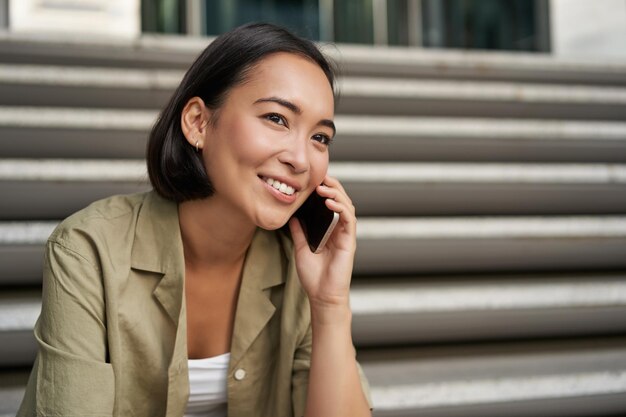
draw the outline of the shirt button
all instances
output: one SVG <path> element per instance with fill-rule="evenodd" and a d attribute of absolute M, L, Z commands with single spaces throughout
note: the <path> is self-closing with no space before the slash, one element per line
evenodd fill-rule
<path fill-rule="evenodd" d="M 240 368 L 241 369 L 237 369 L 234 374 L 234 378 L 237 380 L 242 380 L 244 379 L 246 375 L 246 371 L 245 370 Z"/>

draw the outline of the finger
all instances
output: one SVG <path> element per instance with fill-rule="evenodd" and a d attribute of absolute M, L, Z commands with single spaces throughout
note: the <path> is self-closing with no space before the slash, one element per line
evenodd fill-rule
<path fill-rule="evenodd" d="M 321 189 L 320 187 L 319 195 L 335 201 L 344 205 L 349 209 L 352 215 L 356 215 L 356 211 L 349 198 L 345 194 L 338 190 L 334 188 L 330 188 L 320 185 Z"/>
<path fill-rule="evenodd" d="M 328 175 L 327 174 L 324 180 L 324 184 L 333 188 L 336 188 L 340 190 L 347 196 L 348 196 L 348 194 L 345 190 L 341 183 L 335 178 Z"/>
<path fill-rule="evenodd" d="M 329 198 L 342 203 L 351 208 L 351 210 L 354 214 L 354 207 L 352 204 L 352 202 L 347 195 L 340 190 L 335 188 L 331 188 L 327 186 L 320 185 L 317 190 L 317 191 L 320 196 Z"/>
<path fill-rule="evenodd" d="M 302 247 L 308 245 L 301 225 L 297 218 L 292 217 L 288 223 L 296 251 Z"/>
<path fill-rule="evenodd" d="M 356 218 L 352 212 L 352 207 L 338 201 L 330 199 L 326 199 L 325 202 L 327 207 L 332 210 L 344 217 L 340 220 L 353 222 Z"/>
<path fill-rule="evenodd" d="M 320 185 L 316 190 L 320 196 L 337 200 L 338 198 L 341 199 L 344 197 L 341 195 L 339 190 L 335 189 L 329 187 L 324 185 Z"/>
<path fill-rule="evenodd" d="M 346 228 L 349 233 L 355 236 L 356 234 L 356 218 L 352 211 L 346 205 L 331 199 L 324 200 L 328 208 L 334 211 L 339 214 L 340 218 L 339 219 L 340 223 Z"/>

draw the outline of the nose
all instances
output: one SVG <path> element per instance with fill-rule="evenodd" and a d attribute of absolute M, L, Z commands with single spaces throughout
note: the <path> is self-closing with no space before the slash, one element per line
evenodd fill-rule
<path fill-rule="evenodd" d="M 301 137 L 294 138 L 287 144 L 284 150 L 279 156 L 280 162 L 290 166 L 292 171 L 297 174 L 306 172 L 309 168 L 309 154 L 308 139 Z"/>

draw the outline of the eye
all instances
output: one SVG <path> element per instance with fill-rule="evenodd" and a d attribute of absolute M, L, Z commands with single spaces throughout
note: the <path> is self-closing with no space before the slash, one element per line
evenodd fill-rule
<path fill-rule="evenodd" d="M 282 115 L 275 113 L 271 113 L 263 116 L 263 117 L 272 122 L 279 125 L 286 126 L 287 126 L 287 124 L 286 120 Z"/>
<path fill-rule="evenodd" d="M 323 134 L 316 134 L 312 136 L 312 140 L 313 139 L 323 144 L 328 146 L 329 145 L 332 143 L 333 139 L 328 136 L 329 135 Z"/>

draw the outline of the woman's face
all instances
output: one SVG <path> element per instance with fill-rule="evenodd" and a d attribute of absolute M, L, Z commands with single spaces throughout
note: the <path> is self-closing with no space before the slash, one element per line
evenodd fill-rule
<path fill-rule="evenodd" d="M 287 53 L 277 53 L 268 56 L 257 63 L 249 73 L 246 81 L 230 90 L 223 104 L 218 111 L 217 122 L 207 127 L 202 154 L 207 172 L 216 192 L 210 199 L 217 199 L 224 209 L 233 210 L 260 227 L 270 230 L 282 227 L 326 175 L 329 161 L 328 141 L 334 136 L 334 97 L 329 82 L 321 68 L 315 63 L 299 55 Z"/>

